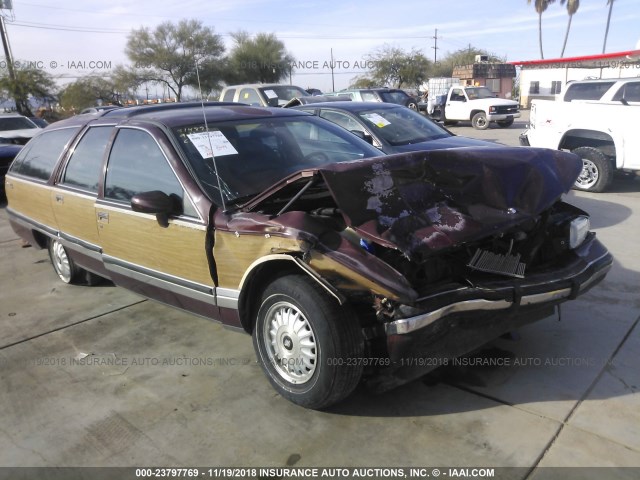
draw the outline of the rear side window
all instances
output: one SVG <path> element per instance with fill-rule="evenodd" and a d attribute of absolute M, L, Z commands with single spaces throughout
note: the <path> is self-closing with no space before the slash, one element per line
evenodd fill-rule
<path fill-rule="evenodd" d="M 12 165 L 10 171 L 11 173 L 23 175 L 40 180 L 47 181 L 50 177 L 60 156 L 77 132 L 79 128 L 68 128 L 45 132 L 30 140 L 17 156 Z"/>
<path fill-rule="evenodd" d="M 615 82 L 577 83 L 571 84 L 567 86 L 564 101 L 581 100 L 599 100 L 604 94 Z"/>
<path fill-rule="evenodd" d="M 261 101 L 259 96 L 256 90 L 251 88 L 245 88 L 240 91 L 239 102 L 245 103 L 254 106 L 261 106 Z"/>
<path fill-rule="evenodd" d="M 623 99 L 623 98 L 627 101 L 640 102 L 640 81 L 638 82 L 630 82 L 622 85 L 616 93 L 613 98 L 614 101 L 619 101 Z"/>
<path fill-rule="evenodd" d="M 233 102 L 234 99 L 235 89 L 230 89 L 226 90 L 223 97 L 223 101 L 228 102 Z"/>
<path fill-rule="evenodd" d="M 106 146 L 113 130 L 112 126 L 90 128 L 84 135 L 74 150 L 73 154 L 69 160 L 61 183 L 65 185 L 97 193 L 101 167 Z"/>

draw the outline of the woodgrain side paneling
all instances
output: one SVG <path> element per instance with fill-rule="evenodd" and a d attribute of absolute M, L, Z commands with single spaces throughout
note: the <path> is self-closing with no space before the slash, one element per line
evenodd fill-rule
<path fill-rule="evenodd" d="M 91 196 L 54 188 L 51 195 L 51 200 L 55 217 L 60 231 L 98 246 L 100 243 L 98 232 L 95 207 L 95 197 Z"/>
<path fill-rule="evenodd" d="M 204 225 L 189 226 L 178 221 L 170 223 L 168 227 L 162 227 L 154 216 L 100 205 L 96 209 L 97 213 L 108 214 L 108 220 L 98 220 L 98 230 L 104 254 L 157 271 L 213 287 L 205 250 L 206 229 Z"/>
<path fill-rule="evenodd" d="M 234 289 L 238 289 L 244 274 L 248 267 L 256 260 L 268 254 L 290 252 L 300 252 L 299 243 L 293 238 L 247 234 L 242 234 L 238 237 L 232 232 L 226 232 L 216 231 L 214 253 L 220 287 Z"/>
<path fill-rule="evenodd" d="M 53 211 L 51 203 L 51 186 L 29 181 L 14 177 L 7 176 L 6 193 L 9 207 L 28 218 L 57 230 L 57 223 Z"/>

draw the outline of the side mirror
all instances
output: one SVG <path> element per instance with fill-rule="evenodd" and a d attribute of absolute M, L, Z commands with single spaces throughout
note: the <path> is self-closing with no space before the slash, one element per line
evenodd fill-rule
<path fill-rule="evenodd" d="M 142 213 L 155 214 L 160 225 L 164 227 L 168 227 L 168 219 L 169 215 L 178 213 L 177 203 L 174 198 L 161 191 L 152 191 L 144 192 L 134 195 L 131 199 L 131 207 L 133 211 Z"/>
<path fill-rule="evenodd" d="M 351 133 L 364 140 L 369 144 L 373 144 L 373 140 L 372 136 L 368 134 L 363 131 L 357 130 L 350 130 Z"/>

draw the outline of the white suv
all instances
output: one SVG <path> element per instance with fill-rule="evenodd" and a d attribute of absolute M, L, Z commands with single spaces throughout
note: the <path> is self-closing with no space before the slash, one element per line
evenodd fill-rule
<path fill-rule="evenodd" d="M 571 82 L 566 85 L 564 93 L 558 96 L 557 100 L 568 102 L 576 100 L 583 101 L 614 102 L 619 102 L 633 104 L 640 104 L 640 78 L 636 77 L 635 78 L 619 79 L 602 79 L 584 80 Z"/>

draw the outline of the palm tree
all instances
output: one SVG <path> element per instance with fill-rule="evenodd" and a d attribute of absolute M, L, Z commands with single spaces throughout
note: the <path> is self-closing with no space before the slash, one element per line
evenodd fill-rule
<path fill-rule="evenodd" d="M 549 4 L 554 3 L 555 0 L 535 0 L 534 3 L 535 9 L 538 14 L 539 18 L 538 26 L 539 32 L 539 39 L 540 55 L 541 59 L 544 59 L 542 41 L 542 14 L 547 8 Z M 527 3 L 530 4 L 532 0 L 527 0 Z"/>
<path fill-rule="evenodd" d="M 607 0 L 607 5 L 609 5 L 609 10 L 607 20 L 605 33 L 603 45 L 602 54 L 606 53 L 605 52 L 610 22 L 614 0 Z"/>
<path fill-rule="evenodd" d="M 565 50 L 571 26 L 572 18 L 577 11 L 579 7 L 579 0 L 560 0 L 562 5 L 567 4 L 567 11 L 569 18 L 566 31 L 563 45 L 560 57 L 563 58 Z"/>

